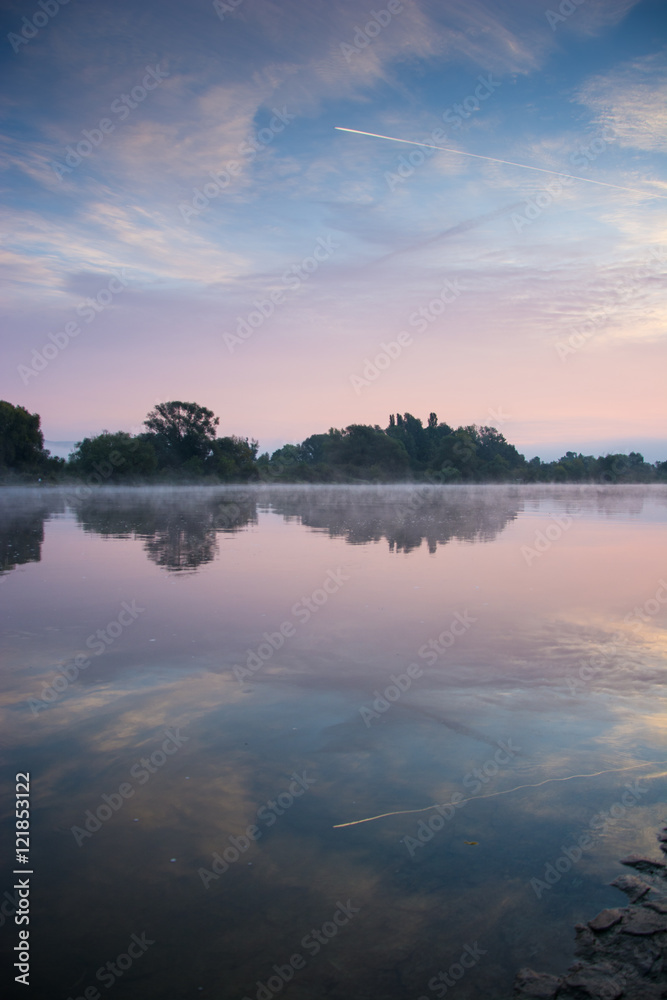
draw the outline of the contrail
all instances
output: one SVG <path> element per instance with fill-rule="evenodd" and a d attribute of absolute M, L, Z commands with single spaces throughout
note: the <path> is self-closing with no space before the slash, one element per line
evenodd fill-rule
<path fill-rule="evenodd" d="M 391 258 L 417 250 L 441 240 L 445 237 L 455 236 L 468 231 L 486 222 L 519 209 L 523 206 L 523 202 L 515 202 L 492 212 L 481 215 L 453 226 L 439 233 L 435 236 L 424 239 L 385 254 L 363 266 L 368 267 L 373 267 Z"/>
<path fill-rule="evenodd" d="M 540 787 L 548 783 L 558 781 L 567 781 L 579 778 L 588 778 L 610 773 L 618 773 L 651 765 L 667 764 L 667 761 L 649 761 L 622 768 L 608 769 L 586 774 L 578 774 L 548 778 L 540 782 L 532 784 L 524 784 L 508 789 L 498 791 L 479 796 L 475 796 L 458 801 L 459 806 L 476 799 L 483 799 L 505 795 L 521 789 Z M 437 803 L 422 808 L 393 811 L 349 822 L 333 825 L 334 829 L 358 825 L 391 816 L 419 813 L 438 808 Z"/>
<path fill-rule="evenodd" d="M 445 147 L 438 146 L 425 143 L 377 134 L 364 131 L 335 126 L 336 130 L 344 131 L 403 143 L 416 145 L 424 147 L 503 164 L 559 176 L 563 176 L 589 183 L 638 194 L 648 197 L 667 199 L 667 195 L 660 195 L 655 193 L 613 184 L 579 176 L 567 174 L 562 171 L 557 171 L 519 163 Z"/>

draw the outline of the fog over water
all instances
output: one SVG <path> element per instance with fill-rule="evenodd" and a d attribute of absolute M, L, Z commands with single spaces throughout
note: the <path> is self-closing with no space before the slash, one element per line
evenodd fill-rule
<path fill-rule="evenodd" d="M 433 978 L 472 955 L 452 994 L 461 1000 L 505 1000 L 520 966 L 561 972 L 573 956 L 573 924 L 623 900 L 608 883 L 624 870 L 617 859 L 629 852 L 654 852 L 654 831 L 665 819 L 665 668 L 667 487 L 440 487 L 278 486 L 0 491 L 1 709 L 4 804 L 13 803 L 15 772 L 31 774 L 31 941 L 35 940 L 32 997 L 80 997 L 89 986 L 134 997 L 288 998 L 414 998 L 439 996 Z M 121 978 L 108 983 L 107 963 L 127 952 L 133 934 L 148 942 Z M 0 919 L 7 957 L 15 942 L 11 879 L 7 873 Z M 12 843 L 14 812 L 4 806 L 4 834 Z M 545 872 L 559 861 L 557 880 L 545 884 Z M 577 842 L 586 833 L 591 843 L 577 856 Z"/>

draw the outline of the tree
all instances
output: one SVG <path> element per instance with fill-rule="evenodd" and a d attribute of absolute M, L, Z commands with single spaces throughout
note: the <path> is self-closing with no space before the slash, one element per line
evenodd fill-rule
<path fill-rule="evenodd" d="M 508 443 L 503 434 L 493 427 L 483 426 L 478 429 L 478 457 L 484 462 L 492 462 L 496 459 L 502 459 L 508 469 L 521 469 L 525 464 L 525 458 L 517 450 L 515 446 Z"/>
<path fill-rule="evenodd" d="M 129 433 L 120 431 L 115 433 L 104 431 L 99 435 L 77 442 L 76 448 L 69 458 L 69 468 L 76 474 L 97 474 L 103 481 L 111 477 L 134 475 L 141 476 L 152 474 L 157 466 L 157 458 L 151 442 L 142 437 L 132 437 Z"/>
<path fill-rule="evenodd" d="M 204 467 L 224 480 L 246 481 L 257 472 L 256 460 L 258 448 L 258 441 L 232 436 L 217 439 L 213 442 L 211 455 Z"/>
<path fill-rule="evenodd" d="M 443 437 L 439 443 L 434 458 L 434 467 L 440 472 L 447 472 L 452 478 L 457 473 L 464 480 L 475 480 L 480 465 L 477 455 L 477 450 L 479 439 L 476 426 L 472 425 L 467 427 L 460 427 Z"/>
<path fill-rule="evenodd" d="M 337 458 L 341 465 L 346 466 L 351 474 L 356 476 L 365 474 L 367 478 L 404 478 L 409 470 L 409 457 L 402 442 L 387 436 L 378 426 L 358 425 L 349 425 L 341 434 L 340 448 Z"/>
<path fill-rule="evenodd" d="M 50 455 L 43 447 L 44 441 L 43 434 L 40 429 L 40 416 L 36 413 L 30 414 L 23 406 L 17 406 L 0 399 L 0 466 L 18 470 L 38 467 Z"/>
<path fill-rule="evenodd" d="M 160 465 L 174 466 L 182 464 L 192 459 L 206 460 L 212 453 L 219 418 L 210 410 L 195 403 L 172 401 L 158 404 L 149 413 L 144 423 L 155 446 Z"/>

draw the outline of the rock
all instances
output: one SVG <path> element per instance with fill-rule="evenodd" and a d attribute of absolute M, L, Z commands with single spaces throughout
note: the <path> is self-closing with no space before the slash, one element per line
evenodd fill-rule
<path fill-rule="evenodd" d="M 664 948 L 656 938 L 652 937 L 642 942 L 642 946 L 633 945 L 633 957 L 641 974 L 648 977 L 662 968 L 663 962 Z"/>
<path fill-rule="evenodd" d="M 606 909 L 602 911 L 594 918 L 588 922 L 588 926 L 594 931 L 601 932 L 608 929 L 621 921 L 623 915 L 623 911 L 617 907 L 612 909 Z"/>
<path fill-rule="evenodd" d="M 613 966 L 607 963 L 600 964 L 584 967 L 566 976 L 563 983 L 564 990 L 569 988 L 575 996 L 589 997 L 593 1000 L 616 1000 L 624 994 L 623 985 L 615 974 L 615 970 Z"/>
<path fill-rule="evenodd" d="M 577 924 L 575 927 L 576 949 L 577 954 L 585 953 L 590 955 L 594 954 L 598 946 L 596 936 L 586 924 Z"/>
<path fill-rule="evenodd" d="M 639 985 L 637 989 L 630 988 L 630 992 L 624 993 L 624 1000 L 640 1000 L 664 1000 L 665 996 L 664 988 L 659 984 L 652 984 L 644 982 Z"/>
<path fill-rule="evenodd" d="M 667 916 L 657 913 L 652 909 L 648 909 L 643 906 L 641 908 L 633 909 L 624 917 L 621 932 L 625 934 L 640 936 L 645 936 L 667 931 Z"/>
<path fill-rule="evenodd" d="M 635 902 L 651 890 L 649 884 L 635 876 L 622 874 L 611 882 L 611 885 L 619 889 L 628 895 L 631 902 Z"/>
<path fill-rule="evenodd" d="M 551 1000 L 556 997 L 556 993 L 562 981 L 559 977 L 544 973 L 537 973 L 529 968 L 523 968 L 516 976 L 514 987 L 514 997 L 518 1000 Z"/>
<path fill-rule="evenodd" d="M 621 1000 L 667 1000 L 667 863 L 633 853 L 620 862 L 636 869 L 643 876 L 620 874 L 611 884 L 627 895 L 629 905 L 602 910 L 586 924 L 576 924 L 575 951 L 576 961 L 562 977 L 537 973 L 530 969 L 523 969 L 516 978 L 514 997 L 518 1000 Z M 661 832 L 661 841 L 667 854 L 667 826 Z"/>
<path fill-rule="evenodd" d="M 652 873 L 661 872 L 667 869 L 667 864 L 664 862 L 644 857 L 644 856 L 632 854 L 627 856 L 626 858 L 620 859 L 620 863 L 635 868 L 640 871 Z"/>
<path fill-rule="evenodd" d="M 662 902 L 656 901 L 649 901 L 642 905 L 654 910 L 654 911 L 658 913 L 663 914 L 667 914 L 667 904 Z"/>

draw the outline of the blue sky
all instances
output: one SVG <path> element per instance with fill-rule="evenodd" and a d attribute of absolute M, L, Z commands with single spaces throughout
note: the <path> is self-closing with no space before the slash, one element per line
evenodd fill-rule
<path fill-rule="evenodd" d="M 530 456 L 638 448 L 651 460 L 667 458 L 664 424 L 667 104 L 664 12 L 654 0 L 565 0 L 559 4 L 527 2 L 309 2 L 83 3 L 6 3 L 3 28 L 4 351 L 0 396 L 41 414 L 46 439 L 72 441 L 106 428 L 136 431 L 156 400 L 197 400 L 221 416 L 220 432 L 256 437 L 264 450 L 349 422 L 385 423 L 399 409 L 426 418 L 431 409 L 450 424 L 492 424 Z M 336 125 L 459 150 L 447 152 L 334 130 Z"/>

